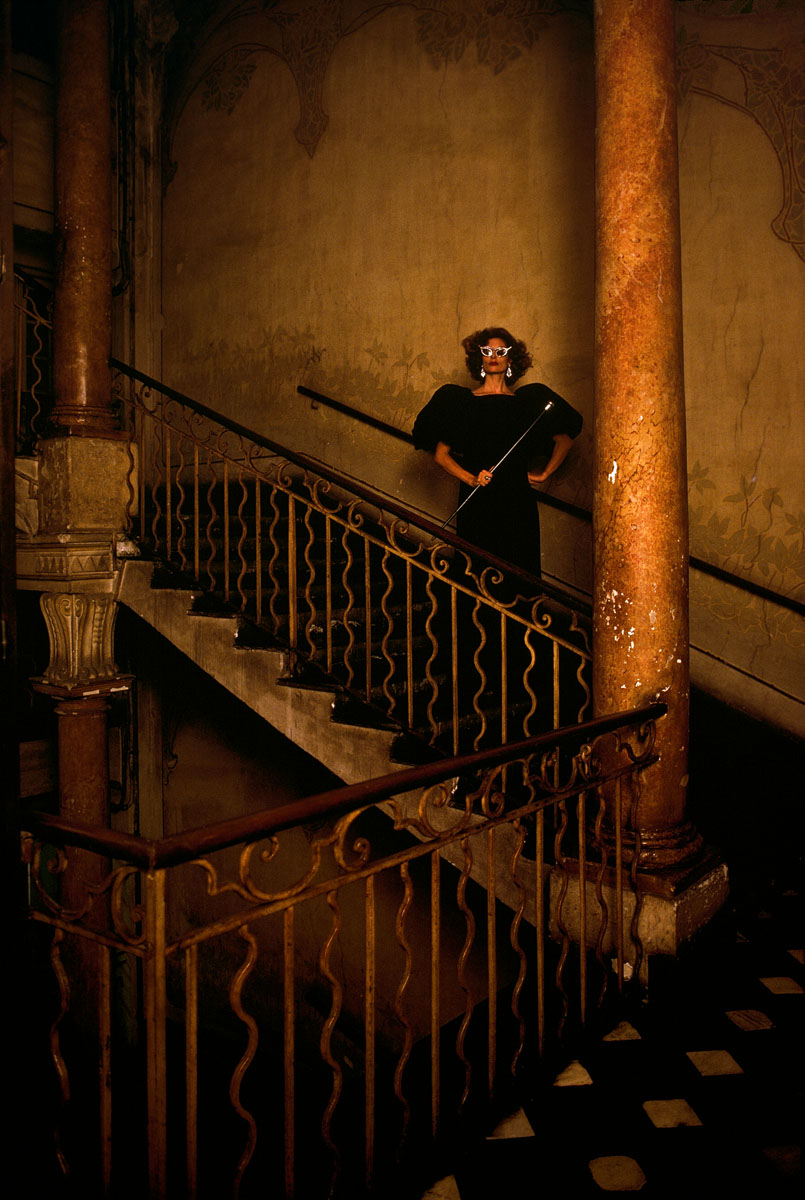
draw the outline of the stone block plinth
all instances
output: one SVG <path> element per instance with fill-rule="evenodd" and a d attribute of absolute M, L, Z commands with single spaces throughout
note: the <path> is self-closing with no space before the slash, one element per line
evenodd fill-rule
<path fill-rule="evenodd" d="M 689 870 L 641 876 L 637 934 L 642 951 L 641 976 L 646 982 L 648 961 L 652 955 L 675 956 L 685 942 L 705 926 L 726 902 L 729 892 L 727 865 L 716 856 L 711 856 Z M 599 878 L 599 867 L 588 864 L 582 893 L 578 861 L 567 861 L 564 869 L 553 868 L 549 880 L 550 936 L 557 941 L 563 940 L 563 929 L 574 943 L 584 942 L 592 951 L 601 937 L 601 954 L 607 959 L 616 957 L 619 935 L 622 939 L 625 964 L 634 966 L 638 958 L 638 948 L 632 932 L 636 906 L 636 898 L 627 869 L 622 880 L 622 918 L 620 935 L 618 928 L 618 888 L 614 869 L 607 868 Z M 605 907 L 604 912 L 598 898 L 599 888 Z"/>
<path fill-rule="evenodd" d="M 46 535 L 103 530 L 115 531 L 125 529 L 134 509 L 136 494 L 136 476 L 133 449 L 126 434 L 124 438 L 54 437 L 42 442 L 39 476 L 39 531 Z"/>

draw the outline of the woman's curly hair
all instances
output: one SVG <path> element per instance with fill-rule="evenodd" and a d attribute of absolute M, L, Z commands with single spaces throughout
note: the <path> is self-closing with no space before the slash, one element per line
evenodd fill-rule
<path fill-rule="evenodd" d="M 462 344 L 466 354 L 466 364 L 472 378 L 480 382 L 483 363 L 480 346 L 487 345 L 491 337 L 503 340 L 511 349 L 506 361 L 511 366 L 512 374 L 511 383 L 516 382 L 532 365 L 532 359 L 524 342 L 513 337 L 509 331 L 502 327 L 489 327 L 475 332 L 462 340 Z"/>

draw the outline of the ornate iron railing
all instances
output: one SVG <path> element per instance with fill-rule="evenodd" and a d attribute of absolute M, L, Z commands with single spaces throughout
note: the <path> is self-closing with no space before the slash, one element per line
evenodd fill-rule
<path fill-rule="evenodd" d="M 625 975 L 640 975 L 641 888 L 632 818 L 643 771 L 654 762 L 654 722 L 666 709 L 659 704 L 509 745 L 404 771 L 377 780 L 153 841 L 34 814 L 22 834 L 34 931 L 43 937 L 26 1042 L 32 1064 L 49 1054 L 53 1089 L 38 1087 L 38 1113 L 52 1113 L 52 1136 L 30 1167 L 43 1170 L 49 1158 L 84 1194 L 165 1196 L 278 1195 L 303 1197 L 388 1195 L 391 1178 L 421 1184 L 432 1149 L 483 1124 L 514 1101 L 518 1079 L 557 1069 L 557 1040 L 590 1023 L 622 991 Z"/>
<path fill-rule="evenodd" d="M 482 552 L 397 502 L 330 467 L 257 435 L 117 362 L 116 394 L 129 419 L 133 439 L 131 509 L 133 531 L 150 553 L 170 562 L 197 587 L 216 594 L 290 651 L 296 681 L 337 687 L 391 728 L 416 735 L 433 753 L 452 754 L 512 740 L 584 720 L 590 710 L 588 621 L 564 595 L 536 578 Z"/>
<path fill-rule="evenodd" d="M 43 435 L 52 399 L 52 343 L 51 292 L 36 280 L 15 272 L 14 282 L 15 331 L 16 446 L 17 454 L 34 454 L 38 438 Z"/>

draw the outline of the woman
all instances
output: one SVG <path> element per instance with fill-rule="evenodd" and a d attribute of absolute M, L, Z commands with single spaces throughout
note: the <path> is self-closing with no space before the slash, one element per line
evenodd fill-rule
<path fill-rule="evenodd" d="M 477 486 L 478 490 L 457 515 L 457 533 L 466 540 L 534 574 L 540 573 L 539 512 L 532 486 L 547 480 L 564 460 L 582 425 L 582 416 L 550 388 L 534 382 L 513 391 L 514 384 L 533 364 L 525 344 L 500 326 L 480 330 L 463 340 L 469 374 L 480 384 L 474 389 L 452 384 L 442 385 L 416 419 L 413 429 L 415 447 L 432 452 L 439 467 L 460 480 L 459 503 Z M 498 468 L 492 469 L 525 432 L 525 436 Z"/>

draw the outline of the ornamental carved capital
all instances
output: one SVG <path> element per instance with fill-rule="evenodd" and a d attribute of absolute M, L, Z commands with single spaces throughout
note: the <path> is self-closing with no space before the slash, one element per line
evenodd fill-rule
<path fill-rule="evenodd" d="M 109 594 L 44 592 L 41 596 L 40 603 L 48 631 L 50 644 L 50 660 L 43 682 L 52 686 L 75 688 L 116 678 L 119 673 L 113 657 L 113 634 L 117 605 Z"/>

